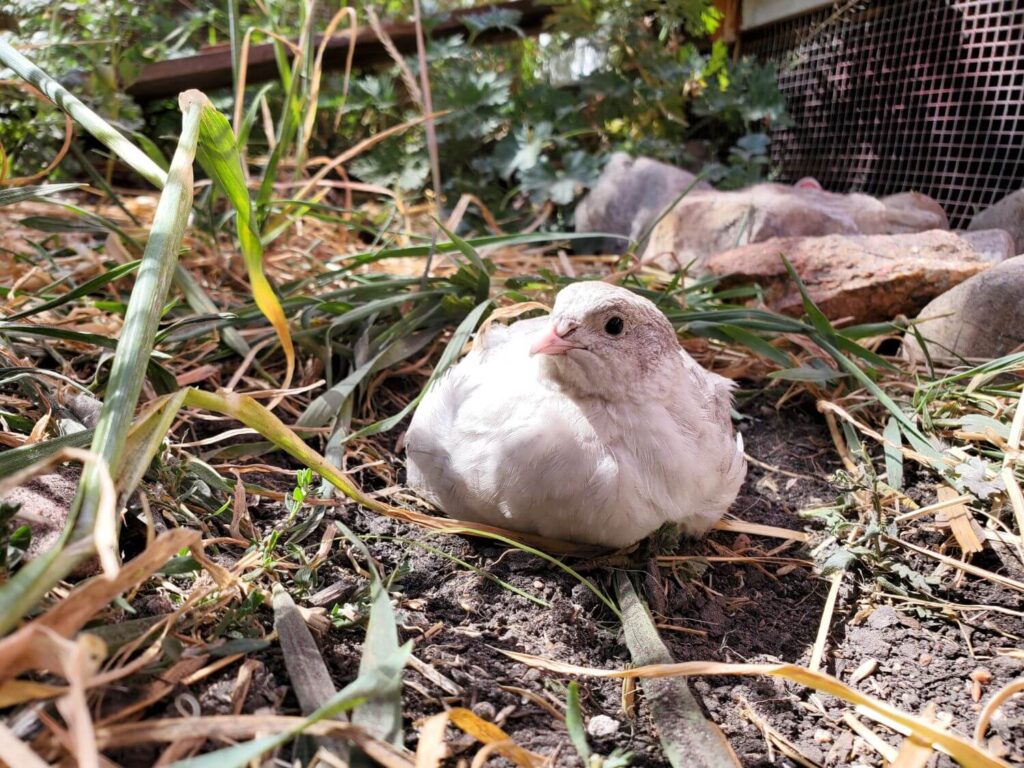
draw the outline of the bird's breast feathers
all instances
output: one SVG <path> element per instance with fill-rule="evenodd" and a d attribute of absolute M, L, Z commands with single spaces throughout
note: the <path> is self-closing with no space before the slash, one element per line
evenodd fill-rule
<path fill-rule="evenodd" d="M 702 533 L 718 519 L 735 496 L 743 477 L 742 453 L 732 435 L 728 405 L 730 397 L 726 381 L 696 377 L 685 363 L 678 368 L 680 394 L 666 402 L 643 402 L 619 407 L 593 398 L 578 403 L 542 377 L 538 362 L 519 349 L 530 337 L 503 330 L 502 335 L 470 353 L 457 367 L 437 382 L 419 407 L 407 436 L 410 482 L 452 517 L 533 531 L 549 537 L 618 546 L 629 545 L 669 521 L 691 533 Z"/>

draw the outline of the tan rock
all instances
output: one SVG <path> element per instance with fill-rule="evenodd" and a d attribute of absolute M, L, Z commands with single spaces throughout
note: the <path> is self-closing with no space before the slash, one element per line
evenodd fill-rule
<path fill-rule="evenodd" d="M 927 195 L 917 192 L 906 192 L 883 197 L 880 201 L 887 208 L 890 225 L 889 234 L 897 234 L 901 232 L 913 232 L 934 229 L 950 229 L 947 215 L 939 203 Z"/>
<path fill-rule="evenodd" d="M 931 301 L 920 313 L 917 319 L 917 328 L 928 344 L 929 355 L 935 360 L 946 362 L 958 362 L 959 358 L 990 359 L 1005 355 L 1024 345 L 1024 256 L 1016 256 L 996 265 L 982 273 L 963 282 Z M 925 358 L 915 338 L 909 334 L 904 339 L 904 356 L 913 361 L 923 362 Z"/>
<path fill-rule="evenodd" d="M 703 271 L 705 262 L 714 254 L 742 245 L 764 241 L 774 237 L 820 236 L 831 234 L 895 234 L 949 228 L 945 214 L 932 199 L 917 193 L 907 193 L 880 200 L 859 193 L 843 194 L 831 193 L 814 186 L 801 183 L 797 186 L 761 184 L 739 191 L 693 190 L 655 227 L 644 255 L 645 259 L 672 271 L 692 265 L 697 272 Z"/>
<path fill-rule="evenodd" d="M 756 282 L 762 286 L 768 306 L 786 314 L 799 315 L 803 311 L 801 296 L 786 271 L 780 254 L 787 256 L 806 285 L 812 298 L 822 311 L 832 319 L 849 318 L 856 322 L 886 321 L 902 314 L 912 315 L 933 298 L 990 266 L 968 242 L 952 233 L 940 229 L 920 233 L 895 235 L 830 235 L 819 237 L 776 238 L 732 249 L 711 257 L 706 263 L 708 272 L 724 277 L 726 285 Z"/>

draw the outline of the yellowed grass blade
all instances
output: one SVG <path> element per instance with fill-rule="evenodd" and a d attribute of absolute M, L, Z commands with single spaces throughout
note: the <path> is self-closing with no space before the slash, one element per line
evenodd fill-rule
<path fill-rule="evenodd" d="M 1024 677 L 1008 684 L 993 695 L 980 714 L 974 735 L 975 744 L 981 745 L 992 717 L 999 707 L 1016 694 L 1024 692 Z"/>
<path fill-rule="evenodd" d="M 498 726 L 482 719 L 466 708 L 453 708 L 446 713 L 452 724 L 492 748 L 497 753 L 511 761 L 521 768 L 530 768 L 541 763 L 542 758 L 516 745 L 506 733 Z"/>
<path fill-rule="evenodd" d="M 802 542 L 808 541 L 809 537 L 806 532 L 788 529 L 775 526 L 754 523 L 728 518 L 724 518 L 714 525 L 714 530 L 741 533 L 752 535 L 779 538 Z"/>
<path fill-rule="evenodd" d="M 445 733 L 449 718 L 447 711 L 443 711 L 425 720 L 420 727 L 415 762 L 415 768 L 440 768 L 442 762 L 447 756 L 448 750 L 444 742 Z"/>
<path fill-rule="evenodd" d="M 880 536 L 884 541 L 898 545 L 922 555 L 929 557 L 949 566 L 963 571 L 972 575 L 987 579 L 1015 591 L 1024 592 L 1024 583 L 1014 579 L 1004 576 L 956 559 L 890 536 Z"/>
<path fill-rule="evenodd" d="M 9 680 L 0 685 L 0 709 L 4 709 L 31 701 L 53 698 L 68 692 L 66 687 L 25 680 Z"/>
<path fill-rule="evenodd" d="M 402 752 L 383 741 L 374 738 L 357 726 L 348 723 L 327 719 L 310 724 L 302 717 L 272 715 L 218 715 L 199 718 L 158 719 L 96 728 L 96 740 L 101 749 L 132 746 L 160 742 L 174 742 L 182 739 L 203 738 L 214 738 L 236 740 L 249 738 L 257 734 L 278 733 L 302 727 L 305 733 L 317 736 L 335 736 L 351 740 L 370 757 L 383 765 L 395 768 L 413 768 L 413 764 Z"/>
<path fill-rule="evenodd" d="M 977 553 L 983 551 L 983 544 L 979 534 L 984 535 L 980 527 L 973 517 L 968 507 L 963 502 L 950 505 L 936 515 L 936 521 L 948 523 L 964 555 Z M 939 486 L 936 491 L 940 502 L 960 497 L 956 490 L 948 486 Z"/>

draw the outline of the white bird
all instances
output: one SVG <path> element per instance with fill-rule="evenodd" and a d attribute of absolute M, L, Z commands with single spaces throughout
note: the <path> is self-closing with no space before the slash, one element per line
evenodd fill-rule
<path fill-rule="evenodd" d="M 469 355 L 432 385 L 416 411 L 406 437 L 409 485 L 452 518 L 494 525 L 563 540 L 618 548 L 633 544 L 667 523 L 676 523 L 684 534 L 701 535 L 718 521 L 736 497 L 746 472 L 741 436 L 733 432 L 730 414 L 732 382 L 704 369 L 680 347 L 673 327 L 654 303 L 623 288 L 600 282 L 581 282 L 566 287 L 558 294 L 551 316 L 489 327 Z"/>

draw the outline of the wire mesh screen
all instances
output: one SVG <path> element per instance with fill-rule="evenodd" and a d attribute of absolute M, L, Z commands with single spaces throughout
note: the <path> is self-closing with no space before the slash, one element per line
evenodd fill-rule
<path fill-rule="evenodd" d="M 793 126 L 775 131 L 773 152 L 787 182 L 811 175 L 833 191 L 862 191 L 878 195 L 914 190 L 933 196 L 945 209 L 953 227 L 965 226 L 973 214 L 1024 184 L 1024 0 L 848 0 L 822 10 L 743 34 L 744 51 L 777 63 Z"/>

